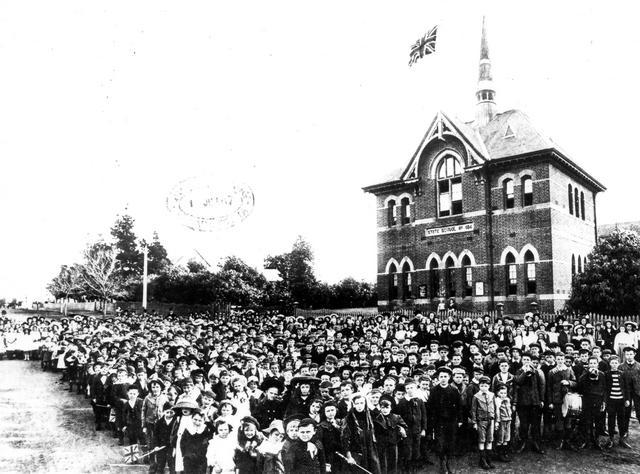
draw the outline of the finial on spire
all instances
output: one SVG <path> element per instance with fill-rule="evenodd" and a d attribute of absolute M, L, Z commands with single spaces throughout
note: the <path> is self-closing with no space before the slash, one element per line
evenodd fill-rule
<path fill-rule="evenodd" d="M 476 94 L 477 101 L 476 114 L 476 120 L 475 125 L 478 127 L 483 127 L 492 120 L 496 113 L 495 100 L 495 90 L 493 84 L 491 73 L 491 63 L 489 57 L 489 51 L 486 30 L 486 19 L 483 15 L 481 42 L 479 70 L 478 88 Z"/>

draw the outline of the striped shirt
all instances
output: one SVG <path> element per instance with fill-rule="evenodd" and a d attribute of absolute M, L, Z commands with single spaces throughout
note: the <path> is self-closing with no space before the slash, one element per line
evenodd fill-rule
<path fill-rule="evenodd" d="M 611 377 L 612 381 L 610 394 L 609 397 L 612 400 L 622 400 L 623 396 L 621 382 L 621 371 L 611 371 Z"/>

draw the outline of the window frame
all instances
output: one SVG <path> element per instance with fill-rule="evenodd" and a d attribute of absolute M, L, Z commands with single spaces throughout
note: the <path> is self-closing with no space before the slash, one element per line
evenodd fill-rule
<path fill-rule="evenodd" d="M 503 180 L 503 205 L 504 209 L 511 209 L 515 208 L 515 184 L 513 179 L 509 178 Z M 511 188 L 509 193 L 509 187 Z"/>
<path fill-rule="evenodd" d="M 577 187 L 575 187 L 574 190 L 574 201 L 575 217 L 580 218 L 580 211 L 579 206 L 580 208 L 579 196 L 579 192 Z"/>
<path fill-rule="evenodd" d="M 387 203 L 387 226 L 389 227 L 393 227 L 398 224 L 397 223 L 397 218 L 396 203 L 395 199 L 390 199 Z"/>
<path fill-rule="evenodd" d="M 473 268 L 471 265 L 471 261 L 468 255 L 465 255 L 462 260 L 461 263 L 463 283 L 463 297 L 473 297 Z"/>
<path fill-rule="evenodd" d="M 521 178 L 522 203 L 522 206 L 525 207 L 533 205 L 533 180 L 531 176 L 527 175 Z M 527 183 L 530 183 L 531 190 L 528 192 L 526 191 Z"/>
<path fill-rule="evenodd" d="M 568 185 L 568 199 L 569 211 L 570 215 L 573 215 L 573 187 L 570 182 Z"/>
<path fill-rule="evenodd" d="M 506 296 L 516 296 L 518 293 L 517 270 L 517 260 L 515 256 L 511 251 L 505 256 L 505 266 L 506 288 Z"/>
<path fill-rule="evenodd" d="M 524 256 L 525 270 L 525 283 L 526 291 L 527 295 L 537 294 L 537 272 L 535 258 L 533 254 L 530 250 L 526 251 Z M 531 277 L 530 273 L 533 273 L 533 277 Z"/>
<path fill-rule="evenodd" d="M 440 160 L 436 169 L 435 180 L 436 178 L 436 188 L 437 214 L 438 218 L 458 216 L 463 214 L 463 195 L 462 182 L 463 168 L 458 158 L 450 154 L 446 154 Z M 446 211 L 443 207 L 444 203 L 448 203 Z M 449 172 L 449 166 L 453 167 L 452 173 Z M 459 194 L 459 200 L 453 198 Z M 444 167 L 444 174 L 442 171 Z"/>
<path fill-rule="evenodd" d="M 409 198 L 405 196 L 400 201 L 400 225 L 405 225 L 411 223 L 411 202 Z"/>

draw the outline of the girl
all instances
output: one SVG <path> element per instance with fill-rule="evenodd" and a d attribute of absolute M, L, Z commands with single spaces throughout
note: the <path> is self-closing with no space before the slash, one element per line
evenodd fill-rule
<path fill-rule="evenodd" d="M 191 418 L 192 422 L 191 426 L 187 426 L 184 432 L 180 442 L 181 449 L 185 474 L 206 474 L 207 468 L 207 448 L 212 435 L 211 431 L 204 422 L 204 416 L 200 409 L 194 410 Z"/>
<path fill-rule="evenodd" d="M 233 405 L 229 400 L 224 400 L 219 407 L 219 415 L 215 422 L 223 421 L 229 424 L 233 430 L 237 429 L 239 424 L 239 420 L 236 414 L 236 409 Z"/>
<path fill-rule="evenodd" d="M 352 401 L 352 406 L 343 423 L 341 438 L 343 450 L 346 454 L 347 462 L 351 465 L 356 463 L 374 474 L 380 474 L 380 467 L 376 447 L 376 440 L 372 418 L 366 404 L 366 400 L 364 396 L 358 393 L 353 396 Z M 355 473 L 358 468 L 354 468 Z"/>
<path fill-rule="evenodd" d="M 250 416 L 250 394 L 246 387 L 247 381 L 244 376 L 237 376 L 232 378 L 230 382 L 229 399 L 236 409 L 236 413 L 239 418 L 247 416 Z"/>
<path fill-rule="evenodd" d="M 254 474 L 259 471 L 259 455 L 258 448 L 264 440 L 263 436 L 259 431 L 259 423 L 252 416 L 247 416 L 241 419 L 241 427 L 238 433 L 238 445 L 235 450 L 234 459 L 237 474 Z"/>
<path fill-rule="evenodd" d="M 257 448 L 261 456 L 262 474 L 285 474 L 284 466 L 282 458 L 282 451 L 284 443 L 284 430 L 282 421 L 278 420 L 274 420 L 264 432 L 268 438 Z"/>
<path fill-rule="evenodd" d="M 175 405 L 174 409 L 177 415 L 171 434 L 171 446 L 173 450 L 173 458 L 175 462 L 174 472 L 184 471 L 185 468 L 183 460 L 182 445 L 182 438 L 187 427 L 193 426 L 191 418 L 194 411 L 198 409 L 198 405 L 191 401 L 185 400 Z"/>

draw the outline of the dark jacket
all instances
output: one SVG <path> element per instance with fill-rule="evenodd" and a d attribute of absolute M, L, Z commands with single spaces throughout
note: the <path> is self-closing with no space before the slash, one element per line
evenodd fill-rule
<path fill-rule="evenodd" d="M 284 411 L 284 402 L 280 400 L 267 400 L 266 397 L 260 400 L 252 411 L 252 415 L 256 418 L 261 427 L 267 428 L 274 419 L 283 419 Z"/>
<path fill-rule="evenodd" d="M 620 365 L 620 369 L 623 373 L 626 379 L 627 387 L 629 394 L 629 400 L 633 396 L 640 396 L 640 363 L 636 362 L 630 365 L 625 362 Z"/>
<path fill-rule="evenodd" d="M 298 439 L 292 442 L 289 449 L 285 464 L 285 472 L 288 474 L 324 474 L 326 461 L 324 451 L 321 443 L 315 442 L 314 444 L 317 450 L 316 455 L 312 457 L 309 451 L 306 443 Z"/>
<path fill-rule="evenodd" d="M 538 370 L 532 367 L 532 370 L 528 371 L 521 369 L 517 372 L 514 378 L 514 402 L 516 406 L 539 406 L 541 402 L 545 402 L 545 382 L 544 375 Z"/>
<path fill-rule="evenodd" d="M 154 446 L 158 447 L 163 446 L 167 446 L 166 451 L 168 455 L 170 451 L 170 440 L 171 434 L 175 421 L 175 416 L 169 424 L 165 420 L 163 416 L 162 418 L 157 421 L 154 426 Z"/>
<path fill-rule="evenodd" d="M 408 432 L 409 428 L 401 416 L 390 412 L 389 416 L 384 416 L 381 412 L 374 418 L 374 424 L 377 442 L 379 448 L 384 448 L 388 446 L 397 445 L 403 438 L 400 433 L 400 427 L 404 428 L 405 432 Z"/>
<path fill-rule="evenodd" d="M 597 399 L 601 402 L 605 401 L 606 387 L 606 383 L 604 373 L 600 371 L 597 372 L 595 380 L 593 379 L 590 372 L 587 369 L 581 376 L 578 382 L 578 392 L 582 394 L 586 398 L 593 400 Z"/>
<path fill-rule="evenodd" d="M 123 405 L 123 420 L 128 430 L 142 431 L 142 406 L 143 402 L 139 397 L 135 401 L 133 408 L 127 400 Z"/>
<path fill-rule="evenodd" d="M 341 432 L 339 426 L 335 426 L 325 420 L 318 425 L 316 437 L 318 441 L 320 441 L 323 447 L 327 464 L 335 465 L 336 452 L 340 451 L 341 447 L 341 438 L 340 440 Z"/>
<path fill-rule="evenodd" d="M 399 415 L 400 415 L 408 427 L 407 434 L 420 434 L 422 431 L 427 429 L 427 414 L 425 404 L 421 399 L 415 398 L 408 400 L 404 398 L 399 401 L 395 411 Z"/>
<path fill-rule="evenodd" d="M 548 378 L 546 385 L 547 398 L 547 402 L 551 404 L 557 404 L 562 403 L 567 392 L 576 387 L 577 384 L 574 372 L 570 367 L 566 367 L 562 370 L 559 370 L 555 367 L 549 371 Z M 561 381 L 566 380 L 570 383 L 567 385 L 562 385 Z"/>

